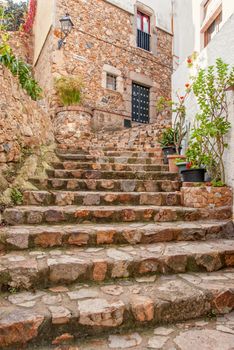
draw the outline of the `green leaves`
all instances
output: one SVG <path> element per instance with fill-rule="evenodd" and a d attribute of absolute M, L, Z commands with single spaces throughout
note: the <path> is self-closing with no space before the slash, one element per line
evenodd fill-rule
<path fill-rule="evenodd" d="M 221 58 L 217 58 L 215 66 L 209 66 L 207 70 L 201 69 L 193 84 L 193 91 L 197 99 L 200 111 L 195 118 L 195 125 L 192 131 L 188 149 L 186 154 L 189 161 L 196 166 L 205 166 L 214 181 L 225 181 L 225 173 L 223 159 L 224 150 L 228 147 L 227 143 L 225 141 L 225 135 L 229 132 L 231 125 L 228 119 L 228 107 L 226 97 L 226 91 L 228 87 L 234 85 L 234 67 L 230 68 L 229 65 L 224 63 Z"/>
<path fill-rule="evenodd" d="M 31 66 L 26 63 L 21 59 L 16 58 L 16 57 L 13 53 L 11 48 L 8 43 L 8 36 L 3 34 L 2 38 L 2 42 L 0 45 L 0 63 L 10 70 L 13 75 L 18 77 L 19 82 L 22 87 L 33 100 L 37 100 L 41 98 L 42 90 L 39 85 L 34 79 L 32 75 Z"/>
<path fill-rule="evenodd" d="M 175 130 L 173 128 L 169 128 L 164 130 L 160 139 L 159 142 L 161 146 L 161 147 L 174 146 L 175 146 L 174 142 L 175 136 Z"/>
<path fill-rule="evenodd" d="M 157 112 L 159 113 L 163 111 L 166 112 L 171 112 L 175 113 L 174 123 L 172 128 L 169 128 L 164 131 L 159 142 L 162 147 L 173 145 L 176 149 L 177 154 L 179 154 L 182 141 L 187 133 L 187 130 L 185 126 L 186 112 L 185 102 L 190 92 L 190 84 L 186 84 L 186 88 L 187 87 L 185 96 L 179 96 L 177 93 L 178 102 L 174 102 L 170 100 L 167 100 L 163 97 L 159 97 L 156 107 Z"/>

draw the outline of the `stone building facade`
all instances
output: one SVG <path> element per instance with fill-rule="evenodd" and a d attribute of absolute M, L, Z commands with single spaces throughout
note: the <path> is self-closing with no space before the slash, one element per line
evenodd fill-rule
<path fill-rule="evenodd" d="M 172 53 L 172 36 L 170 32 L 157 26 L 156 13 L 154 9 L 147 5 L 147 1 L 137 2 L 133 1 L 77 0 L 57 0 L 56 3 L 52 0 L 45 7 L 45 2 L 39 0 L 34 29 L 35 42 L 34 59 L 34 66 L 36 77 L 44 89 L 49 108 L 54 109 L 59 106 L 54 95 L 53 86 L 54 78 L 62 76 L 80 76 L 84 86 L 84 95 L 83 106 L 92 110 L 92 125 L 95 130 L 106 129 L 120 129 L 136 122 L 145 123 L 155 123 L 156 128 L 161 129 L 170 123 L 170 116 L 159 116 L 156 112 L 156 102 L 160 95 L 170 99 L 171 93 Z M 67 38 L 66 43 L 59 51 L 58 47 L 58 35 L 60 28 L 59 19 L 68 12 L 71 16 L 75 27 Z M 45 11 L 47 11 L 47 22 L 43 23 Z M 139 40 L 147 40 L 143 44 Z"/>

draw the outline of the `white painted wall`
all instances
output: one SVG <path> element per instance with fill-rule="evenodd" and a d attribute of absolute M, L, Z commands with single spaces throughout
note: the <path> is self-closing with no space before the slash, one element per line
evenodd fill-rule
<path fill-rule="evenodd" d="M 38 0 L 37 3 L 37 10 L 33 29 L 34 35 L 34 54 L 33 63 L 35 64 L 40 54 L 50 29 L 53 23 L 55 14 L 55 0 Z"/>
<path fill-rule="evenodd" d="M 191 54 L 194 51 L 198 51 L 199 55 L 197 61 L 199 67 L 205 68 L 209 65 L 215 64 L 216 59 L 220 57 L 228 64 L 233 65 L 234 63 L 234 36 L 233 32 L 234 28 L 234 0 L 223 0 L 223 19 L 222 26 L 220 30 L 211 41 L 205 49 L 201 49 L 200 25 L 200 21 L 194 21 L 195 26 L 191 28 L 191 34 L 185 26 L 182 31 L 182 25 L 175 33 L 175 46 L 181 58 L 179 67 L 177 68 L 172 77 L 172 93 L 173 99 L 175 99 L 177 90 L 182 97 L 185 92 L 185 84 L 190 80 L 189 76 L 194 75 L 195 69 L 189 69 L 187 66 L 187 56 Z M 232 186 L 234 191 L 234 92 L 228 92 L 229 104 L 229 117 L 232 127 L 227 139 L 229 146 L 224 158 L 226 171 L 226 181 L 228 185 Z M 193 121 L 198 109 L 195 97 L 191 95 L 187 102 L 187 125 L 193 126 Z M 187 36 L 182 36 L 186 39 L 183 43 L 183 39 L 178 37 L 184 31 L 189 34 L 190 40 L 187 41 Z M 192 11 L 193 15 L 199 10 L 196 3 L 196 9 Z M 176 0 L 180 2 L 182 1 L 186 2 L 188 0 Z M 190 41 L 192 36 L 194 36 L 193 41 Z M 183 23 L 187 23 L 185 19 Z"/>
<path fill-rule="evenodd" d="M 154 10 L 156 17 L 156 24 L 158 27 L 163 29 L 171 33 L 171 28 L 172 6 L 172 0 L 141 0 L 138 2 L 140 2 L 148 6 L 152 9 Z M 134 7 L 137 1 L 138 0 L 106 0 L 106 1 L 126 10 L 131 13 L 134 14 Z"/>
<path fill-rule="evenodd" d="M 139 1 L 150 7 L 153 9 L 156 15 L 156 24 L 158 27 L 163 29 L 171 33 L 172 29 L 171 27 L 172 13 L 172 1 L 170 0 L 143 0 Z"/>
<path fill-rule="evenodd" d="M 178 59 L 178 63 L 180 64 L 194 51 L 200 52 L 203 48 L 203 37 L 200 33 L 200 29 L 203 21 L 202 14 L 202 9 L 203 5 L 206 0 L 174 0 L 174 9 L 173 13 L 174 21 L 174 54 Z M 222 27 L 232 15 L 234 12 L 234 0 L 212 0 L 216 3 L 222 2 L 222 7 L 223 19 L 220 30 L 222 29 Z"/>

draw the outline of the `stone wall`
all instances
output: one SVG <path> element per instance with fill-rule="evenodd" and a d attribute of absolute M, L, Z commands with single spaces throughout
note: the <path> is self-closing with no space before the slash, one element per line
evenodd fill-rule
<path fill-rule="evenodd" d="M 27 63 L 32 64 L 33 56 L 33 41 L 32 36 L 24 32 L 18 31 L 20 32 L 6 32 L 9 36 L 9 45 L 10 45 L 12 49 L 14 54 L 18 57 L 24 59 Z M 0 31 L 0 35 L 6 33 Z"/>
<path fill-rule="evenodd" d="M 41 145 L 53 142 L 52 124 L 49 118 L 38 105 L 38 103 L 31 100 L 31 99 L 19 86 L 17 79 L 5 68 L 0 65 L 0 84 L 1 88 L 0 93 L 0 167 L 6 163 L 19 161 L 23 150 L 35 148 Z"/>
<path fill-rule="evenodd" d="M 229 187 L 215 187 L 202 185 L 198 186 L 192 183 L 183 183 L 183 187 L 181 188 L 182 200 L 184 207 L 203 208 L 229 207 L 233 206 L 232 205 L 232 189 Z"/>
<path fill-rule="evenodd" d="M 35 67 L 37 77 L 49 95 L 53 95 L 54 91 L 51 86 L 54 77 L 62 75 L 77 75 L 81 77 L 84 84 L 85 99 L 84 103 L 85 107 L 104 110 L 110 113 L 116 113 L 124 119 L 126 115 L 131 116 L 132 81 L 150 87 L 150 122 L 155 123 L 157 119 L 155 107 L 157 98 L 162 95 L 170 99 L 172 64 L 172 36 L 159 28 L 154 27 L 151 40 L 155 49 L 154 53 L 143 50 L 136 47 L 136 29 L 135 16 L 103 0 L 90 0 L 86 1 L 76 0 L 63 1 L 59 0 L 57 4 L 56 23 L 57 28 L 52 29 Z M 59 18 L 67 12 L 68 7 L 75 27 L 67 38 L 66 44 L 61 50 L 57 49 L 58 38 L 56 34 L 59 27 Z M 103 76 L 107 67 L 117 70 L 121 83 L 121 88 L 116 91 L 106 89 L 103 83 Z M 56 108 L 56 99 L 50 99 L 50 108 Z M 41 77 L 41 72 L 42 67 L 48 67 Z M 166 126 L 170 123 L 170 118 L 164 121 Z M 51 78 L 45 78 L 50 72 L 51 67 Z M 160 128 L 165 125 L 160 120 Z M 120 119 L 117 118 L 117 125 Z"/>
<path fill-rule="evenodd" d="M 89 109 L 76 106 L 69 106 L 71 107 L 57 108 L 56 113 L 54 120 L 54 134 L 55 138 L 58 143 L 73 146 L 82 140 L 86 139 L 91 137 L 91 121 L 92 113 Z"/>

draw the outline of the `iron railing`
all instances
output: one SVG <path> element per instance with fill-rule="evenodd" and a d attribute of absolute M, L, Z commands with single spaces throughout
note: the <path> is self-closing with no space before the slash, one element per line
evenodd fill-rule
<path fill-rule="evenodd" d="M 137 45 L 138 47 L 143 49 L 147 51 L 150 51 L 150 34 L 149 34 L 138 29 L 137 32 Z"/>

